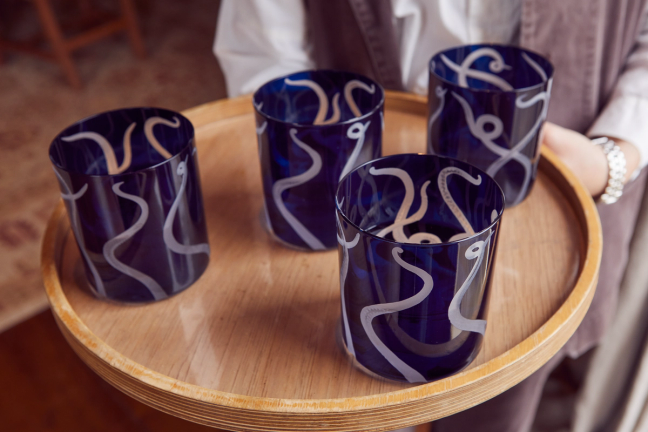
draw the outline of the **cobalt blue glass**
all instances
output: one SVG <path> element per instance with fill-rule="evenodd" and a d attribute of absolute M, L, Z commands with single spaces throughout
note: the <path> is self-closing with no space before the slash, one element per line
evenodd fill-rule
<path fill-rule="evenodd" d="M 270 81 L 256 91 L 253 101 L 256 112 L 256 121 L 267 227 L 274 238 L 291 247 L 307 250 L 322 250 L 336 247 L 335 208 L 334 196 L 339 180 L 356 166 L 381 156 L 384 92 L 380 85 L 368 78 L 355 73 L 319 70 L 299 72 Z"/>
<path fill-rule="evenodd" d="M 477 168 L 457 160 L 430 155 L 404 154 L 385 157 L 362 165 L 341 180 L 336 194 L 342 316 L 341 338 L 349 355 L 361 369 L 387 379 L 414 383 L 435 380 L 457 372 L 468 365 L 476 356 L 481 346 L 485 330 L 492 271 L 504 202 L 503 192 L 494 180 Z"/>
<path fill-rule="evenodd" d="M 429 67 L 428 153 L 454 158 L 471 164 L 482 169 L 497 181 L 504 191 L 508 208 L 517 205 L 527 197 L 536 177 L 539 158 L 539 140 L 541 127 L 546 117 L 552 82 L 553 67 L 549 61 L 534 52 L 511 46 L 491 45 L 470 45 L 450 49 L 439 53 L 432 57 Z"/>
<path fill-rule="evenodd" d="M 209 249 L 192 123 L 179 113 L 159 108 L 131 108 L 106 112 L 82 120 L 64 130 L 52 142 L 49 152 L 80 252 L 91 291 L 99 298 L 130 303 L 152 302 L 166 298 L 187 288 L 201 276 L 209 262 Z"/>

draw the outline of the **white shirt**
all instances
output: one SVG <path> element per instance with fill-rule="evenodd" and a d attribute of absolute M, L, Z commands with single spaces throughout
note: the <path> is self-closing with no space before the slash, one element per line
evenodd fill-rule
<path fill-rule="evenodd" d="M 302 0 L 222 0 L 213 50 L 219 61 L 225 77 L 229 97 L 253 92 L 265 82 L 280 76 L 315 67 L 306 31 L 306 15 Z M 394 23 L 399 41 L 402 82 L 405 89 L 420 94 L 427 94 L 429 59 L 437 52 L 458 45 L 485 43 L 518 44 L 522 0 L 391 0 Z M 624 95 L 612 99 L 594 123 L 587 135 L 616 137 L 632 143 L 641 151 L 640 169 L 648 164 L 648 100 Z M 648 66 L 644 69 L 634 70 L 623 75 L 620 79 L 632 79 L 638 87 L 648 86 Z M 648 28 L 644 28 L 637 41 L 637 51 L 648 50 Z M 644 12 L 644 24 L 648 13 L 648 8 Z"/>
<path fill-rule="evenodd" d="M 391 0 L 396 30 L 399 37 L 400 59 L 403 85 L 405 89 L 420 94 L 427 94 L 428 80 L 428 66 L 430 58 L 438 52 L 454 46 L 483 43 L 517 44 L 521 19 L 521 0 Z"/>
<path fill-rule="evenodd" d="M 302 0 L 225 0 L 221 2 L 214 48 L 214 53 L 218 59 L 225 78 L 228 93 L 230 97 L 252 92 L 269 80 L 298 71 L 314 68 L 306 35 L 306 18 Z"/>
<path fill-rule="evenodd" d="M 225 75 L 229 97 L 254 91 L 265 82 L 280 76 L 314 67 L 306 32 L 306 18 L 303 0 L 223 0 L 220 11 L 214 50 Z M 399 40 L 401 69 L 404 89 L 421 94 L 427 94 L 428 68 L 429 59 L 437 52 L 454 46 L 478 43 L 492 43 L 513 44 L 517 43 L 521 18 L 521 0 L 391 0 L 395 26 Z"/>

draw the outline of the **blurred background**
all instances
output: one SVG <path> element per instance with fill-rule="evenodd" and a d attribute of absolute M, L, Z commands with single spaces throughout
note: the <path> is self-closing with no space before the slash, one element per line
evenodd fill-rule
<path fill-rule="evenodd" d="M 48 308 L 39 270 L 40 244 L 47 219 L 61 195 L 47 153 L 50 141 L 66 126 L 95 113 L 128 106 L 157 106 L 179 111 L 224 97 L 224 81 L 212 49 L 219 6 L 216 0 L 132 0 L 145 52 L 144 58 L 131 45 L 128 31 L 121 30 L 102 38 L 111 30 L 118 29 L 113 18 L 121 16 L 123 0 L 1 0 L 0 5 L 0 181 L 0 356 L 0 388 L 12 390 L 0 392 L 0 431 L 191 431 L 214 430 L 177 419 L 142 405 L 113 388 L 85 366 L 71 350 L 58 330 Z M 77 47 L 69 58 L 79 79 L 71 81 L 64 64 L 34 55 L 34 51 L 43 49 L 55 52 L 47 19 L 52 16 L 60 27 L 63 39 Z"/>

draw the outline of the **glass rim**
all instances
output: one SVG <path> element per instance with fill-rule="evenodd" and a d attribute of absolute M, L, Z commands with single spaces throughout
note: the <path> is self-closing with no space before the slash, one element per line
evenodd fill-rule
<path fill-rule="evenodd" d="M 509 94 L 516 94 L 540 88 L 550 83 L 553 79 L 555 68 L 552 62 L 544 56 L 535 51 L 517 46 L 511 45 L 488 43 L 482 44 L 471 44 L 454 46 L 438 52 L 431 57 L 428 63 L 428 71 L 429 75 L 433 75 L 445 84 L 456 88 L 478 93 Z M 470 87 L 463 87 L 437 74 L 431 66 L 434 61 L 439 59 L 440 55 L 462 48 L 468 47 L 488 47 L 512 49 L 521 52 L 532 54 L 540 57 L 546 61 L 550 67 L 550 71 L 547 75 L 547 79 L 537 84 L 511 90 L 478 89 Z"/>
<path fill-rule="evenodd" d="M 385 90 L 378 82 L 364 75 L 349 71 L 330 69 L 307 69 L 281 76 L 266 82 L 259 87 L 252 95 L 252 102 L 254 111 L 266 119 L 287 125 L 300 128 L 324 128 L 342 125 L 348 125 L 365 119 L 372 116 L 384 106 L 385 100 Z M 341 74 L 348 74 L 368 80 L 380 91 L 381 98 L 370 111 L 358 117 L 340 122 L 329 124 L 320 124 L 318 125 L 292 122 L 289 122 L 267 114 L 258 108 L 255 102 L 255 98 L 261 89 L 275 82 L 284 80 L 297 74 L 305 73 L 310 72 Z"/>
<path fill-rule="evenodd" d="M 470 164 L 448 157 L 418 153 L 402 153 L 398 154 L 390 155 L 375 159 L 358 166 L 345 175 L 339 182 L 335 195 L 335 203 L 336 213 L 340 214 L 342 218 L 356 229 L 363 235 L 366 235 L 376 240 L 398 245 L 412 246 L 428 248 L 438 247 L 459 244 L 470 241 L 496 226 L 500 221 L 506 208 L 506 199 L 502 189 L 496 181 L 482 170 Z M 462 239 L 437 243 L 416 243 L 400 242 L 377 236 L 360 227 L 349 219 L 345 213 L 340 207 L 337 197 L 343 182 L 354 172 L 367 165 L 386 159 L 401 157 L 410 157 L 413 156 L 419 156 L 443 159 L 468 166 L 478 171 L 479 175 L 482 175 L 491 180 L 499 192 L 502 198 L 502 208 L 498 213 L 496 218 L 488 226 L 472 235 Z"/>
<path fill-rule="evenodd" d="M 85 117 L 68 126 L 58 133 L 52 141 L 48 149 L 48 155 L 51 163 L 55 168 L 71 175 L 88 177 L 89 178 L 108 178 L 124 176 L 141 173 L 150 170 L 156 169 L 165 164 L 169 163 L 178 157 L 189 148 L 195 147 L 195 129 L 192 122 L 182 114 L 176 111 L 165 108 L 153 107 L 127 107 L 113 110 L 105 111 Z M 178 152 L 170 158 L 149 166 L 130 172 L 125 172 L 113 174 L 88 174 L 75 170 L 68 169 L 63 167 L 58 163 L 52 159 L 52 149 L 56 143 L 67 130 L 81 123 L 96 117 L 102 116 L 123 111 L 134 110 L 140 110 L 143 109 L 150 109 L 169 112 L 183 120 L 188 124 L 191 136 Z"/>

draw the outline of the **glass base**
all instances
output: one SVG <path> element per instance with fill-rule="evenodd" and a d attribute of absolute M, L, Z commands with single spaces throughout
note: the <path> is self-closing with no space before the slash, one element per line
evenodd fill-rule
<path fill-rule="evenodd" d="M 336 343 L 339 347 L 346 355 L 349 360 L 354 367 L 369 376 L 376 379 L 392 383 L 409 384 L 414 384 L 418 385 L 433 382 L 456 374 L 468 368 L 477 356 L 483 347 L 483 343 L 480 343 L 479 347 L 471 355 L 465 366 L 464 366 L 448 375 L 440 376 L 437 378 L 428 379 L 425 383 L 409 383 L 406 379 L 400 380 L 384 377 L 370 370 L 359 362 L 349 351 L 347 347 L 343 336 L 342 321 L 342 317 L 340 317 L 336 326 Z"/>
<path fill-rule="evenodd" d="M 355 368 L 375 379 L 393 383 L 397 383 L 401 384 L 408 382 L 404 380 L 402 381 L 388 378 L 382 376 L 370 370 L 360 363 L 349 351 L 344 340 L 342 329 L 342 317 L 337 321 L 336 330 L 336 343 L 343 352 L 344 352 L 351 363 Z"/>
<path fill-rule="evenodd" d="M 170 299 L 186 291 L 193 286 L 193 285 L 202 275 L 191 284 L 185 288 L 159 300 L 139 301 L 130 301 L 120 300 L 102 296 L 100 296 L 96 289 L 88 279 L 82 262 L 80 260 L 74 268 L 74 279 L 77 285 L 93 297 L 103 302 L 120 306 L 133 306 L 131 307 L 143 306 L 162 302 Z"/>

